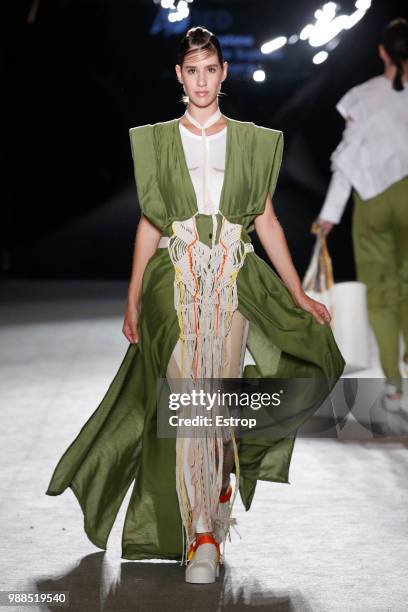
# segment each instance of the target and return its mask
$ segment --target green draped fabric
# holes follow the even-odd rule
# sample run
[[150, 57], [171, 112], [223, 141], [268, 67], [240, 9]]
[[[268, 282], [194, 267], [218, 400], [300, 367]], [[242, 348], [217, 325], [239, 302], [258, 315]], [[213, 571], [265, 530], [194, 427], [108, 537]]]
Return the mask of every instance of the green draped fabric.
[[[165, 384], [161, 386], [159, 399], [156, 394], [156, 383], [165, 377], [168, 363], [179, 336], [179, 327], [173, 300], [174, 269], [166, 248], [159, 248], [149, 260], [143, 277], [141, 317], [139, 323], [139, 344], [130, 344], [115, 376], [101, 402], [58, 462], [50, 481], [46, 495], [59, 495], [70, 486], [83, 510], [86, 535], [98, 547], [104, 549], [122, 501], [133, 482], [133, 487], [123, 527], [122, 557], [126, 559], [145, 559], [149, 558], [182, 559], [182, 527], [175, 482], [175, 439], [157, 438], [157, 403], [166, 398]], [[248, 347], [257, 365], [245, 366], [244, 378], [308, 378], [311, 382], [282, 409], [287, 410], [272, 436], [241, 439], [239, 450], [240, 477], [239, 492], [246, 510], [250, 509], [258, 479], [289, 484], [289, 469], [297, 430], [321, 405], [343, 372], [345, 363], [328, 324], [320, 325], [313, 316], [295, 305], [287, 288], [270, 266], [253, 252], [249, 252], [237, 276], [238, 310], [249, 320]], [[189, 218], [197, 212], [197, 202], [184, 155], [177, 119], [171, 121], [131, 128], [130, 135], [139, 203], [145, 216], [166, 236], [172, 235], [172, 222]], [[226, 168], [219, 209], [230, 222], [242, 224], [242, 239], [250, 243], [248, 233], [254, 229], [254, 218], [264, 210], [267, 193], [274, 194], [282, 157], [283, 134], [279, 131], [227, 118]], [[200, 214], [196, 217], [201, 240], [210, 246], [211, 216]], [[324, 385], [315, 384], [320, 379]]]

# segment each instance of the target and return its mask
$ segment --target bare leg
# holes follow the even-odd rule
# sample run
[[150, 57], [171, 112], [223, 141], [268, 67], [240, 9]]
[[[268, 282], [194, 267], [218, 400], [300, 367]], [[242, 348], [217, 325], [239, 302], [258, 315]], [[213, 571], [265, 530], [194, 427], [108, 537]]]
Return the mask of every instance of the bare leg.
[[243, 367], [249, 323], [245, 317], [237, 310], [234, 311], [232, 319], [231, 329], [226, 339], [227, 359], [227, 363], [224, 369], [224, 378], [242, 378]]

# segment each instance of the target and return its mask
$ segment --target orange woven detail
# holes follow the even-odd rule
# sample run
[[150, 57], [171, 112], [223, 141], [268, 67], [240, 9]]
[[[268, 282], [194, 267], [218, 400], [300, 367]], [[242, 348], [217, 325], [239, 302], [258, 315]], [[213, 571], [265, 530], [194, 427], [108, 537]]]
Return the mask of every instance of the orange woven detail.
[[193, 246], [199, 239], [197, 231], [195, 229], [195, 239], [189, 244], [187, 248], [189, 256], [189, 268], [192, 275], [193, 275], [195, 287], [194, 300], [194, 312], [195, 330], [196, 338], [195, 361], [195, 369], [194, 367], [195, 374], [195, 378], [197, 378], [198, 372], [198, 351], [199, 335], [197, 315], [197, 298], [199, 287], [197, 275], [193, 271], [193, 259], [191, 251]]
[[[217, 284], [218, 280], [222, 275], [224, 271], [225, 265], [228, 255], [228, 249], [224, 242], [223, 242], [221, 237], [222, 235], [222, 229], [224, 224], [224, 220], [223, 218], [222, 224], [219, 241], [224, 250], [224, 252], [222, 264], [220, 272], [216, 278], [216, 282]], [[218, 336], [219, 321], [220, 301], [220, 299], [219, 291], [217, 288], [216, 291], [218, 298], [217, 309], [216, 328], [216, 332]]]
[[217, 561], [220, 557], [220, 550], [219, 543], [215, 540], [213, 536], [209, 534], [204, 534], [196, 537], [194, 544], [190, 548], [187, 554], [187, 558], [189, 562], [193, 558], [196, 551], [198, 547], [202, 544], [210, 543], [215, 545], [217, 550]]
[[224, 503], [228, 501], [229, 501], [230, 498], [232, 493], [232, 488], [230, 484], [229, 486], [226, 493], [220, 495], [219, 498], [220, 503]]

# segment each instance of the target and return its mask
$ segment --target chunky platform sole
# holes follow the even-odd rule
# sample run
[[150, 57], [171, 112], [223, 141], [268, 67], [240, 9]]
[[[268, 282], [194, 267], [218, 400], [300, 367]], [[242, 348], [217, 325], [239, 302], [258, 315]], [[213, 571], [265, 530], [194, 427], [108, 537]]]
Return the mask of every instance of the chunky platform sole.
[[215, 582], [216, 579], [219, 575], [219, 546], [211, 536], [205, 536], [198, 541], [202, 540], [194, 551], [194, 555], [187, 566], [185, 574], [185, 579], [187, 583], [206, 584]]
[[207, 564], [202, 564], [201, 563], [189, 568], [188, 566], [186, 570], [186, 575], [185, 579], [187, 583], [196, 584], [205, 584], [214, 583], [219, 576], [220, 571], [220, 567], [219, 562], [215, 568]]

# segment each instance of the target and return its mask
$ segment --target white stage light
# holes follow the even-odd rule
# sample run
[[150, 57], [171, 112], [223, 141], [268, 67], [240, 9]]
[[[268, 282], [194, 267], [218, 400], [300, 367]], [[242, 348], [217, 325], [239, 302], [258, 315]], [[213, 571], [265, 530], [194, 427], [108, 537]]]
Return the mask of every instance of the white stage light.
[[169, 12], [168, 17], [169, 22], [173, 23], [184, 19], [188, 16], [190, 11], [188, 7], [187, 2], [186, 0], [179, 0], [178, 4], [177, 5], [176, 10]]
[[287, 38], [284, 36], [280, 36], [268, 42], [263, 44], [261, 47], [261, 52], [265, 54], [270, 53], [282, 47], [283, 46], [287, 43]]
[[[355, 4], [356, 10], [350, 15], [341, 14], [336, 16], [337, 6], [336, 2], [327, 2], [320, 8], [315, 11], [314, 15], [316, 20], [314, 24], [308, 24], [304, 26], [299, 35], [295, 34], [290, 36], [289, 40], [284, 36], [278, 37], [262, 45], [260, 51], [265, 54], [272, 52], [282, 47], [287, 43], [292, 44], [296, 43], [299, 39], [303, 41], [308, 40], [310, 45], [314, 47], [329, 45], [330, 41], [334, 42], [329, 46], [329, 50], [333, 49], [338, 43], [338, 39], [334, 41], [340, 32], [351, 28], [360, 21], [372, 4], [372, 0], [356, 0]], [[317, 64], [321, 63], [327, 59], [328, 54], [325, 50], [313, 56], [313, 62]]]
[[295, 34], [294, 34], [290, 36], [288, 40], [288, 44], [294, 44], [299, 41], [299, 35]]
[[347, 21], [344, 26], [344, 29], [349, 29], [352, 27], [365, 15], [366, 11], [364, 10], [359, 10], [359, 9], [349, 16]]
[[313, 31], [314, 27], [312, 24], [309, 24], [305, 26], [300, 33], [300, 39], [303, 40], [307, 40]]
[[253, 80], [257, 82], [261, 82], [265, 81], [266, 76], [264, 71], [262, 70], [255, 70], [253, 74]]
[[371, 0], [357, 0], [355, 5], [357, 9], [350, 15], [343, 14], [336, 16], [336, 5], [332, 2], [327, 3], [320, 9], [316, 10], [315, 15], [316, 21], [314, 25], [307, 24], [303, 29], [299, 37], [303, 40], [308, 40], [311, 46], [316, 47], [325, 45], [339, 34], [343, 30], [347, 30], [354, 26], [365, 14], [367, 10], [371, 5]]
[[309, 36], [309, 44], [314, 47], [323, 46], [338, 34], [342, 30], [344, 29], [349, 18], [345, 15], [341, 15], [332, 20], [328, 20], [324, 17], [318, 20]]
[[325, 51], [319, 51], [313, 58], [313, 63], [316, 64], [320, 64], [324, 62], [328, 57], [328, 53]]
[[332, 2], [329, 2], [324, 5], [322, 10], [324, 15], [329, 19], [333, 19], [335, 17], [336, 13], [336, 4]]
[[329, 42], [326, 46], [326, 50], [330, 52], [331, 51], [335, 49], [338, 45], [340, 41], [340, 39], [341, 38], [337, 37], [333, 39], [329, 41]]
[[368, 10], [371, 6], [371, 0], [357, 0], [355, 4], [356, 8], [360, 10]]

